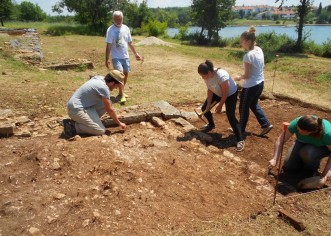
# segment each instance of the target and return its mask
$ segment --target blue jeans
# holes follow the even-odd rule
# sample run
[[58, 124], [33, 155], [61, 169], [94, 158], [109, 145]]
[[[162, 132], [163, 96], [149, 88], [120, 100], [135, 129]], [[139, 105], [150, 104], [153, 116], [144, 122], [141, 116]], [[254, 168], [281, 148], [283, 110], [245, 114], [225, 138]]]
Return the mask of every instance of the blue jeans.
[[[234, 94], [228, 97], [227, 98], [225, 102], [226, 110], [226, 114], [229, 122], [235, 134], [237, 141], [243, 141], [243, 139], [240, 126], [238, 121], [236, 118], [235, 113], [237, 101], [238, 89]], [[204, 115], [208, 121], [209, 124], [214, 125], [214, 122], [212, 114], [210, 111], [209, 111], [204, 114]], [[220, 97], [215, 94], [213, 94], [212, 100], [211, 104], [215, 101], [218, 103], [221, 99], [221, 97]], [[207, 98], [202, 107], [202, 111], [206, 110], [207, 102]]]
[[249, 110], [251, 110], [254, 114], [258, 121], [261, 127], [261, 128], [265, 128], [271, 125], [261, 107], [258, 105], [258, 101], [260, 96], [262, 93], [264, 85], [264, 82], [261, 82], [261, 83], [255, 86], [248, 88], [243, 88], [242, 91], [240, 98], [239, 113], [240, 111], [240, 121], [241, 131], [244, 132], [246, 128], [249, 117]]
[[284, 165], [286, 169], [294, 171], [305, 171], [314, 173], [315, 172], [319, 169], [321, 160], [330, 154], [330, 150], [325, 146], [319, 147], [309, 144], [303, 143], [297, 140], [296, 140], [292, 146], [289, 150], [285, 159]]
[[124, 59], [119, 59], [113, 58], [112, 60], [113, 68], [122, 72], [130, 72], [130, 60], [128, 58]]

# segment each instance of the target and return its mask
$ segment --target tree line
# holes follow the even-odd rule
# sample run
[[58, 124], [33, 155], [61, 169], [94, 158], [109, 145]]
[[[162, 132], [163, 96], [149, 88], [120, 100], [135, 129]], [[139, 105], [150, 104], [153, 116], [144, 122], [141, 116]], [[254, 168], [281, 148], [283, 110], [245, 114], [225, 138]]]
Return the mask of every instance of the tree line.
[[[124, 22], [132, 28], [135, 33], [143, 33], [147, 31], [149, 35], [156, 36], [165, 32], [168, 27], [178, 27], [184, 36], [188, 26], [197, 26], [201, 27], [200, 33], [195, 35], [197, 44], [210, 44], [216, 41], [216, 46], [219, 39], [219, 31], [226, 26], [232, 20], [237, 17], [231, 9], [235, 4], [236, 0], [192, 0], [190, 7], [150, 8], [147, 5], [147, 0], [141, 2], [126, 0], [59, 0], [52, 8], [53, 12], [61, 13], [65, 10], [72, 14], [69, 16], [52, 16], [48, 15], [36, 4], [26, 1], [16, 4], [14, 0], [1, 0], [0, 5], [0, 20], [3, 27], [5, 20], [34, 21], [42, 21], [55, 22], [64, 20], [77, 22], [88, 26], [92, 31], [104, 33], [104, 29], [111, 23], [113, 10], [121, 10], [124, 15]], [[331, 23], [331, 6], [324, 7], [320, 4], [316, 12], [313, 11], [312, 4], [312, 0], [297, 0], [298, 4], [296, 8], [298, 17], [297, 25], [298, 35], [296, 46], [296, 51], [302, 51], [304, 38], [303, 31], [304, 24], [309, 23], [314, 14], [317, 23]], [[287, 0], [274, 0], [281, 8]]]

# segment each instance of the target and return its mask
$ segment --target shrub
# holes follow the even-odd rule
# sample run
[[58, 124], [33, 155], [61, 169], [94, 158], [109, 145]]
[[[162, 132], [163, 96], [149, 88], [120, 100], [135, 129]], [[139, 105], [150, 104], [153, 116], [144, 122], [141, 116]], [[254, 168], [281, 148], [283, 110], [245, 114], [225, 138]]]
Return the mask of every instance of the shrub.
[[183, 26], [182, 26], [179, 28], [178, 37], [180, 40], [185, 40], [187, 39], [187, 35], [189, 26], [187, 25]]
[[200, 35], [200, 33], [198, 32], [194, 32], [196, 33], [189, 34], [187, 37], [190, 42], [190, 44], [195, 45], [208, 45], [208, 40], [206, 36], [204, 35]]
[[266, 52], [294, 52], [295, 45], [295, 41], [294, 40], [289, 38], [286, 34], [277, 35], [274, 31], [270, 33], [263, 33], [257, 36], [257, 44]]
[[318, 45], [313, 41], [311, 40], [312, 41], [307, 41], [303, 43], [304, 52], [307, 53], [313, 54], [317, 56], [321, 56], [322, 54], [322, 47]]
[[72, 35], [76, 34], [79, 35], [99, 35], [99, 36], [103, 35], [104, 29], [107, 27], [103, 25], [97, 26], [92, 26], [76, 24], [66, 24], [62, 25], [53, 25], [49, 27], [48, 28], [46, 32], [46, 33], [51, 35], [53, 36]]
[[243, 57], [245, 53], [244, 51], [231, 51], [228, 53], [229, 57], [231, 57], [235, 59], [242, 60]]
[[328, 39], [328, 41], [322, 44], [322, 57], [324, 57], [331, 58], [331, 39]]
[[143, 23], [141, 27], [141, 28], [143, 32], [147, 32], [148, 36], [154, 36], [156, 37], [161, 35], [165, 35], [166, 30], [168, 27], [167, 23], [166, 22], [162, 22], [155, 20], [149, 20], [147, 24]]
[[241, 47], [240, 42], [240, 38], [239, 36], [237, 37], [228, 38], [227, 41], [228, 45], [235, 48], [239, 48]]

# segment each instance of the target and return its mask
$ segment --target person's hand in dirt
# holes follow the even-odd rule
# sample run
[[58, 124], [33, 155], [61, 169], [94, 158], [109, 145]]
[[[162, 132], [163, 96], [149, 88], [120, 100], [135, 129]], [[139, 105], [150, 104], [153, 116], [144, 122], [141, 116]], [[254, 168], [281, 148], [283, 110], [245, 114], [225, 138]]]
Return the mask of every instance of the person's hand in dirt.
[[268, 164], [268, 169], [270, 170], [274, 167], [276, 166], [277, 160], [273, 158], [273, 159], [270, 160]]
[[119, 125], [123, 130], [126, 129], [126, 124], [122, 122], [120, 122]]

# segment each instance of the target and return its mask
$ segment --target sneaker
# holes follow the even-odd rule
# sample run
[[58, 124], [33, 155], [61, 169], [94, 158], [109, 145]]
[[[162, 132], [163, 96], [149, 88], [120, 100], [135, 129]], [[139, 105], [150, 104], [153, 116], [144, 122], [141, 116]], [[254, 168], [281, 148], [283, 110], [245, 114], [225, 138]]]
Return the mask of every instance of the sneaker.
[[264, 128], [262, 128], [260, 135], [261, 136], [263, 136], [270, 132], [273, 127], [273, 125], [269, 125], [268, 127]]
[[125, 97], [126, 96], [122, 96], [120, 99], [120, 103], [123, 104], [127, 101]]
[[77, 133], [74, 125], [74, 121], [70, 119], [65, 119], [62, 121], [64, 129], [64, 133], [65, 137], [69, 138], [74, 137]]
[[239, 141], [238, 143], [237, 141], [236, 151], [240, 152], [243, 151], [245, 144], [245, 142], [243, 141]]
[[215, 125], [208, 124], [206, 125], [200, 129], [200, 131], [205, 132], [209, 132], [215, 128]]
[[227, 132], [228, 131], [232, 133], [234, 133], [233, 129], [230, 127], [231, 128], [227, 128]]
[[124, 93], [123, 94], [123, 95], [119, 94], [116, 96], [120, 98], [123, 97], [128, 98], [130, 96], [128, 94]]

